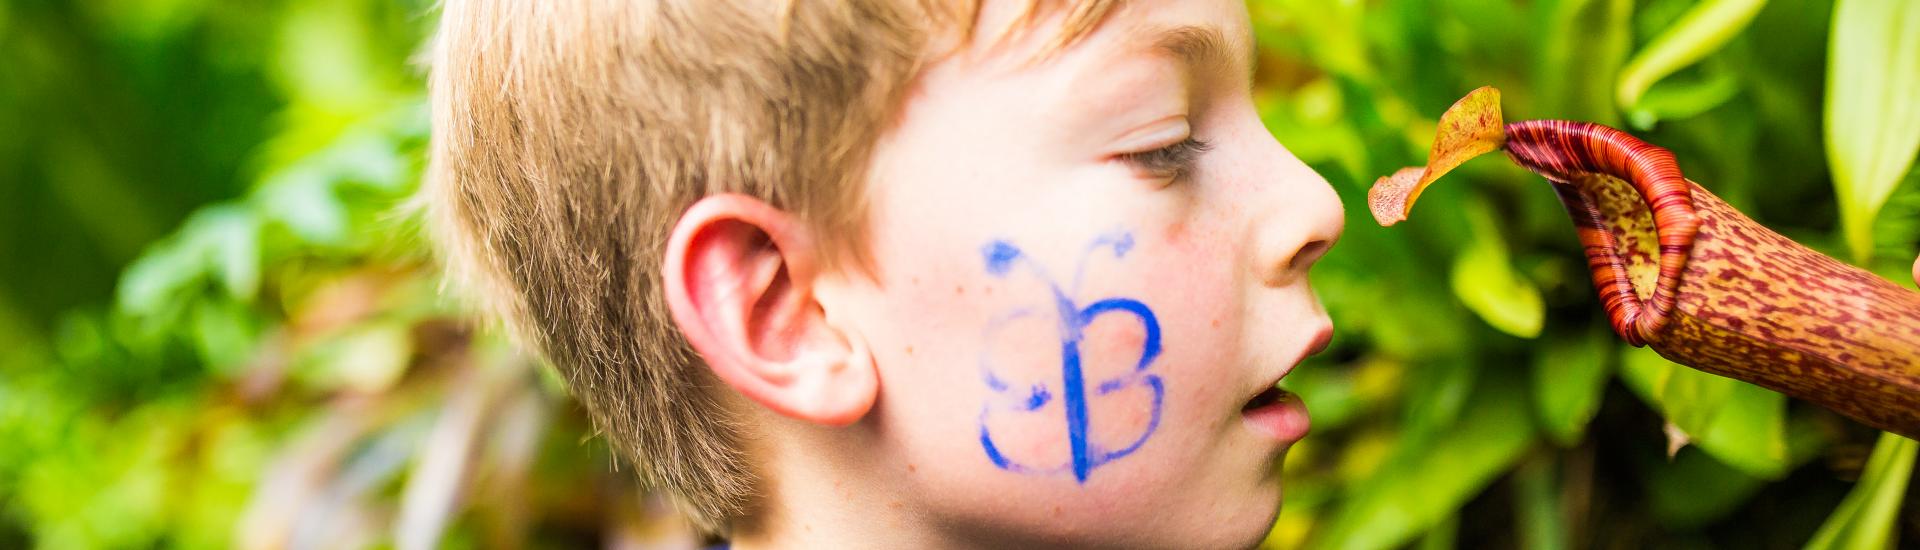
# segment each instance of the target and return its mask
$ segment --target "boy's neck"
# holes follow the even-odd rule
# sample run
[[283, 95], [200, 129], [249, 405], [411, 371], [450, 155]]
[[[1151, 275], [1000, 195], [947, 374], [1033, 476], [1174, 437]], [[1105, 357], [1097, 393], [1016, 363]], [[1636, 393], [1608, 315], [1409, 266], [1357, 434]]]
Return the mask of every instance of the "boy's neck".
[[876, 463], [874, 455], [839, 451], [847, 449], [872, 449], [870, 445], [849, 441], [857, 427], [834, 429], [806, 426], [785, 434], [760, 441], [772, 459], [762, 464], [763, 477], [759, 480], [760, 501], [750, 515], [735, 521], [729, 546], [734, 550], [793, 548], [932, 548], [953, 547], [893, 492], [899, 467]]

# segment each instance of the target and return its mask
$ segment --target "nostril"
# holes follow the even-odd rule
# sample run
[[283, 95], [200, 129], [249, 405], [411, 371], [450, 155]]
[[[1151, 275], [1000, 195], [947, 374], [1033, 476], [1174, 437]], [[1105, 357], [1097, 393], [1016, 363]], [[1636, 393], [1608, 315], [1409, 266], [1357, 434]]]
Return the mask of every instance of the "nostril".
[[[1291, 254], [1280, 253], [1274, 254], [1261, 264], [1263, 267], [1261, 275], [1265, 286], [1276, 288], [1289, 285], [1305, 278], [1309, 268], [1330, 249], [1334, 241], [1329, 239], [1317, 239], [1308, 242], [1292, 250]], [[1276, 249], [1276, 253], [1286, 249]]]
[[1289, 264], [1288, 268], [1297, 271], [1303, 271], [1319, 260], [1331, 248], [1331, 240], [1315, 240], [1304, 245], [1293, 257]]

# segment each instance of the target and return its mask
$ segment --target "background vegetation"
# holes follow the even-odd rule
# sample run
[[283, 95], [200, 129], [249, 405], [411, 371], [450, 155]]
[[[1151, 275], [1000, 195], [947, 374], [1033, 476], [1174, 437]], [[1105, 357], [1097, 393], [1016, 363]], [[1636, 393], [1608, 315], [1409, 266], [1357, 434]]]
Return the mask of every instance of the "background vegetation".
[[[0, 9], [0, 379], [0, 547], [669, 546], [693, 541], [666, 508], [626, 480], [549, 373], [445, 304], [407, 199], [417, 184], [426, 129], [421, 67], [409, 62], [435, 22], [431, 2], [355, 0], [9, 0]], [[1501, 161], [1472, 162], [1424, 196], [1414, 220], [1389, 232], [1368, 223], [1363, 193], [1376, 176], [1423, 162], [1435, 117], [1457, 97], [1482, 84], [1503, 88], [1509, 119], [1568, 118], [1615, 124], [1675, 150], [1688, 174], [1771, 228], [1904, 283], [1920, 232], [1920, 179], [1912, 169], [1920, 92], [1920, 12], [1910, 2], [1702, 0], [1256, 0], [1251, 4], [1262, 55], [1258, 96], [1271, 129], [1337, 187], [1349, 208], [1348, 233], [1313, 276], [1340, 330], [1332, 351], [1288, 378], [1311, 405], [1317, 428], [1286, 463], [1287, 504], [1268, 544], [1278, 548], [1881, 547], [1920, 536], [1920, 519], [1903, 509], [1915, 445], [1748, 385], [1679, 368], [1612, 338], [1591, 293], [1570, 226], [1543, 182]]]

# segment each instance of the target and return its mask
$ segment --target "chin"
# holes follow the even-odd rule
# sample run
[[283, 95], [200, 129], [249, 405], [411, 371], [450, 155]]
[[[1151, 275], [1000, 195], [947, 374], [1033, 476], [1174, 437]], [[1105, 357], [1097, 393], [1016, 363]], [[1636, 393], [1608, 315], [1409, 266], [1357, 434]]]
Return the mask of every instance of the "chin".
[[1275, 477], [1259, 484], [1239, 505], [1220, 511], [1219, 517], [1200, 528], [1211, 530], [1217, 535], [1200, 540], [1209, 540], [1213, 542], [1208, 548], [1242, 549], [1255, 547], [1267, 537], [1279, 515], [1282, 493], [1279, 480]]
[[1250, 515], [1255, 516], [1255, 521], [1251, 521], [1243, 526], [1235, 526], [1243, 535], [1235, 542], [1231, 543], [1226, 547], [1235, 548], [1254, 548], [1268, 536], [1278, 518], [1281, 508], [1281, 494], [1277, 488], [1270, 493], [1271, 498], [1262, 500], [1256, 505], [1248, 508], [1259, 512]]
[[1214, 507], [1189, 510], [1166, 510], [1165, 514], [1181, 516], [1182, 520], [1149, 533], [1141, 533], [1139, 542], [1095, 546], [1108, 547], [1225, 550], [1256, 548], [1270, 533], [1281, 509], [1280, 494], [1277, 483], [1268, 482], [1248, 493], [1245, 498], [1220, 500]]

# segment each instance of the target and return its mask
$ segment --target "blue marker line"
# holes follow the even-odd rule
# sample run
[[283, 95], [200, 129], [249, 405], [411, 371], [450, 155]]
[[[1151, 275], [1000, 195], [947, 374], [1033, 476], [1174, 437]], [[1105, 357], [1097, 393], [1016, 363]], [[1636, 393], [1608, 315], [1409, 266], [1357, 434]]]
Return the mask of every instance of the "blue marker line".
[[1154, 433], [1160, 420], [1161, 416], [1164, 393], [1164, 387], [1160, 377], [1156, 375], [1146, 375], [1142, 380], [1153, 390], [1153, 398], [1152, 413], [1147, 427], [1137, 439], [1128, 446], [1117, 451], [1105, 454], [1101, 458], [1101, 463], [1129, 455], [1143, 445], [1150, 435]]
[[[1082, 308], [1073, 299], [1069, 292], [1077, 293], [1086, 264], [1096, 251], [1110, 248], [1116, 258], [1124, 257], [1134, 244], [1130, 233], [1119, 232], [1103, 235], [1090, 242], [1075, 270], [1072, 290], [1062, 289], [1044, 268], [1009, 242], [994, 240], [981, 248], [988, 273], [1000, 277], [1008, 276], [1016, 262], [1025, 265], [1031, 274], [1047, 284], [1053, 295], [1061, 339], [1061, 392], [1071, 458], [1067, 464], [1038, 468], [1009, 459], [994, 442], [987, 418], [996, 411], [1038, 412], [1054, 398], [1045, 385], [1033, 385], [1021, 400], [986, 404], [980, 415], [980, 443], [988, 458], [998, 468], [1019, 473], [1053, 474], [1071, 470], [1078, 483], [1085, 483], [1093, 470], [1112, 460], [1127, 456], [1142, 446], [1158, 428], [1166, 389], [1161, 378], [1146, 371], [1161, 352], [1161, 332], [1156, 316], [1146, 304], [1130, 298], [1105, 298]], [[1105, 395], [1138, 385], [1145, 385], [1152, 393], [1151, 417], [1140, 436], [1121, 449], [1109, 451], [1089, 437], [1091, 419], [1080, 349], [1085, 329], [1100, 315], [1116, 312], [1132, 314], [1141, 324], [1144, 331], [1141, 353], [1133, 369], [1127, 374], [1098, 383], [1095, 395]], [[998, 395], [1012, 391], [1009, 384], [994, 374], [988, 353], [982, 353], [981, 366], [986, 385]], [[1029, 315], [1033, 311], [1023, 308], [999, 315], [989, 324], [985, 338], [989, 341], [1011, 320]]]
[[1077, 481], [1084, 482], [1093, 465], [1088, 458], [1087, 423], [1087, 409], [1077, 341], [1063, 342], [1063, 390], [1068, 433], [1072, 453], [1073, 469]]

